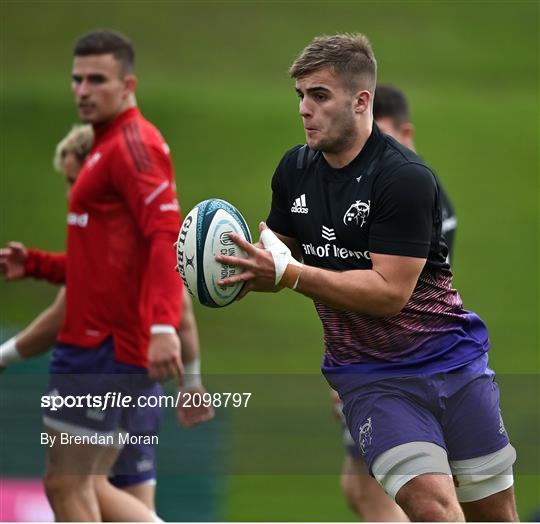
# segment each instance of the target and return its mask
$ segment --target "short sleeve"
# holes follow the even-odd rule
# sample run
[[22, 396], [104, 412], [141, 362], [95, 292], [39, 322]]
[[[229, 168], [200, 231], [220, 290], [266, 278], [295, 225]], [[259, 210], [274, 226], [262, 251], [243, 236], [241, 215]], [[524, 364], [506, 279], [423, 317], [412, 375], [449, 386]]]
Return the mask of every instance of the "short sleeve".
[[370, 230], [369, 245], [369, 252], [423, 258], [428, 258], [434, 225], [437, 196], [437, 185], [433, 174], [428, 168], [419, 164], [410, 163], [402, 166], [387, 176], [381, 175], [376, 184], [376, 204], [373, 210], [374, 215]]
[[272, 189], [272, 199], [270, 212], [267, 220], [267, 224], [270, 229], [279, 234], [290, 237], [295, 237], [295, 231], [291, 219], [290, 208], [292, 200], [288, 188], [291, 182], [287, 178], [288, 173], [290, 178], [295, 175], [287, 171], [294, 168], [295, 164], [291, 159], [294, 159], [298, 150], [301, 146], [296, 146], [284, 155], [277, 168], [272, 179], [271, 187]]

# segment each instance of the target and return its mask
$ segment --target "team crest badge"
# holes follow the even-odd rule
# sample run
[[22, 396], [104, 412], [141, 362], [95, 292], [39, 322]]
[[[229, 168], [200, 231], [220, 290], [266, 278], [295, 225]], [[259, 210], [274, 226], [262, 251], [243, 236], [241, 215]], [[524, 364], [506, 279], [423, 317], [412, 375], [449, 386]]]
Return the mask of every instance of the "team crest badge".
[[352, 204], [346, 212], [344, 216], [343, 221], [346, 226], [353, 224], [362, 227], [364, 224], [369, 214], [370, 210], [370, 199], [367, 203], [360, 200], [357, 200]]
[[367, 446], [371, 445], [372, 439], [372, 426], [371, 417], [369, 417], [364, 424], [361, 425], [359, 429], [359, 444], [362, 454], [365, 455]]

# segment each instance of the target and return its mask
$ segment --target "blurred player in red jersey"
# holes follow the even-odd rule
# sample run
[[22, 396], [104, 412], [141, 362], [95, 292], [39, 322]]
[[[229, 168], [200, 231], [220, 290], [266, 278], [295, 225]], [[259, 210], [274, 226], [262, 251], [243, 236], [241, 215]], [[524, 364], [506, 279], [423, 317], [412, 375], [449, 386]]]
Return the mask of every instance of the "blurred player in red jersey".
[[[155, 445], [133, 444], [126, 444], [122, 450], [109, 478], [112, 484], [132, 494], [140, 500], [151, 510], [155, 512], [155, 490], [156, 478]], [[55, 341], [64, 319], [65, 303], [65, 289], [62, 287], [53, 303], [13, 339], [4, 343], [0, 348], [0, 353], [11, 344], [15, 345], [19, 358], [26, 359], [37, 356], [48, 351]], [[200, 378], [199, 342], [197, 326], [189, 294], [183, 293], [183, 313], [179, 333], [182, 349], [182, 358], [185, 369], [182, 387], [183, 391], [206, 393]], [[86, 156], [92, 147], [93, 139], [93, 128], [89, 125], [75, 126], [57, 146], [54, 161], [55, 168], [63, 175], [68, 187], [68, 199], [70, 190], [76, 179]], [[27, 253], [25, 246], [19, 243], [11, 243], [7, 248], [0, 250], [0, 265], [8, 277], [15, 278], [23, 276]], [[177, 412], [179, 421], [187, 427], [212, 419], [214, 413], [211, 407], [184, 407], [180, 405]], [[118, 519], [123, 516], [116, 513], [111, 513], [111, 508], [103, 507], [103, 503], [100, 499], [100, 513], [112, 515]], [[115, 471], [124, 472], [116, 475]], [[103, 476], [101, 482], [107, 481]]]
[[[66, 256], [29, 250], [24, 272], [29, 275], [66, 283], [66, 305], [64, 322], [56, 343], [50, 365], [51, 377], [48, 390], [52, 395], [104, 395], [109, 391], [135, 397], [154, 395], [160, 386], [154, 381], [181, 375], [180, 344], [176, 331], [181, 315], [181, 283], [175, 272], [174, 244], [180, 223], [172, 166], [167, 146], [156, 128], [143, 118], [136, 106], [135, 92], [137, 80], [133, 72], [134, 54], [132, 45], [123, 35], [110, 31], [95, 31], [80, 38], [75, 45], [72, 73], [72, 87], [80, 119], [94, 127], [95, 141], [70, 196]], [[55, 444], [48, 449], [45, 487], [57, 520], [74, 521], [110, 519], [109, 515], [101, 514], [95, 475], [109, 473], [119, 454], [121, 445], [99, 445]], [[119, 442], [124, 434], [148, 435], [153, 424], [147, 414], [142, 419], [136, 409], [117, 407], [97, 413], [91, 409], [44, 410], [44, 425], [51, 441], [60, 442], [63, 435], [76, 436], [94, 435]], [[107, 482], [106, 492], [99, 495], [99, 500], [108, 498], [111, 507], [122, 508], [128, 520], [150, 520], [146, 506]]]

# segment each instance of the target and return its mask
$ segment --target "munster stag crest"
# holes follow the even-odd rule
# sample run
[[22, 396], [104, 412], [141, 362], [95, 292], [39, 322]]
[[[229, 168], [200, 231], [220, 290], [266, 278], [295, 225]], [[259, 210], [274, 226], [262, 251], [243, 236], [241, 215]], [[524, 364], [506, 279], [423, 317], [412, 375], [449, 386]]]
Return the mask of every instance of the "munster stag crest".
[[370, 200], [367, 201], [367, 203], [360, 200], [357, 200], [352, 204], [346, 212], [343, 219], [344, 224], [347, 226], [351, 224], [354, 224], [360, 227], [363, 226], [369, 214], [370, 208]]

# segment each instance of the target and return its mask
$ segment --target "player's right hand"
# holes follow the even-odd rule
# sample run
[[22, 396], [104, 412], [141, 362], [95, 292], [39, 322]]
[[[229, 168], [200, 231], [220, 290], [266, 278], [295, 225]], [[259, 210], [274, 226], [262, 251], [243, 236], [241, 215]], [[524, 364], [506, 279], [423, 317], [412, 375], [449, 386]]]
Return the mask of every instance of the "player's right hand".
[[0, 269], [6, 280], [15, 280], [24, 277], [25, 273], [25, 266], [28, 256], [28, 251], [25, 245], [19, 242], [9, 242], [6, 247], [0, 249]]
[[155, 380], [164, 381], [170, 378], [181, 377], [183, 372], [183, 366], [181, 360], [181, 354], [180, 343], [177, 333], [160, 333], [158, 334], [152, 334], [148, 350], [148, 372], [150, 377]]
[[[193, 402], [189, 403], [188, 407], [184, 401], [181, 401], [177, 408], [177, 419], [180, 424], [187, 428], [193, 427], [197, 425], [213, 419], [215, 415], [213, 405], [205, 406], [203, 402], [199, 405], [195, 406]], [[192, 400], [194, 394], [199, 395], [201, 399], [205, 393], [208, 395], [207, 391], [203, 386], [191, 387], [193, 388], [180, 389], [178, 393], [188, 393]]]

